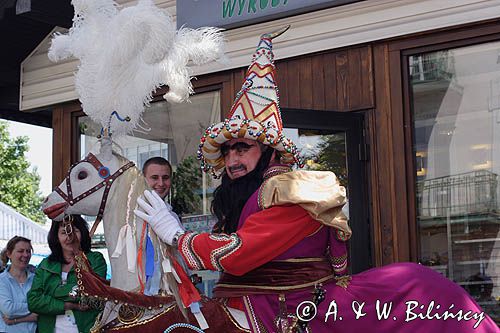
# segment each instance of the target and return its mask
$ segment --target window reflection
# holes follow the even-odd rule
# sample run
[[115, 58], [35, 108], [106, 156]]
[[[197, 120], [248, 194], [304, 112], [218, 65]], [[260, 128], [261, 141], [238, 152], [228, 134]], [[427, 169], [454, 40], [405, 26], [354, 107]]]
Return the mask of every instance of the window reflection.
[[[141, 121], [135, 131], [130, 135], [115, 139], [118, 152], [141, 168], [146, 160], [151, 157], [160, 156], [168, 160], [172, 165], [174, 172], [170, 201], [177, 212], [187, 219], [189, 216], [210, 215], [211, 196], [218, 183], [210, 178], [202, 175], [196, 156], [199, 140], [204, 129], [211, 124], [220, 120], [220, 107], [219, 92], [210, 92], [192, 96], [190, 103], [172, 104], [165, 101], [153, 103], [146, 110]], [[96, 136], [101, 132], [99, 126], [86, 117], [80, 117], [79, 122], [81, 134], [81, 158], [89, 152], [98, 149]]]
[[[141, 121], [133, 134], [119, 138], [113, 138], [116, 143], [115, 150], [136, 164], [141, 170], [145, 161], [151, 157], [160, 156], [166, 158], [171, 163], [174, 172], [169, 200], [175, 210], [182, 218], [183, 224], [187, 230], [201, 232], [210, 231], [216, 222], [210, 211], [212, 195], [219, 182], [201, 173], [200, 162], [196, 158], [196, 153], [202, 133], [209, 125], [221, 120], [219, 91], [196, 94], [191, 97], [189, 103], [173, 104], [164, 101], [153, 103], [146, 110]], [[82, 159], [89, 152], [97, 153], [98, 147], [96, 136], [100, 133], [100, 127], [88, 117], [79, 117], [80, 137], [80, 155]], [[204, 295], [211, 296], [213, 286], [218, 277], [218, 272], [202, 271], [196, 273], [203, 278], [203, 283], [197, 286]], [[103, 231], [101, 223], [96, 232], [96, 238], [100, 239], [103, 247], [102, 237]]]
[[334, 132], [326, 130], [318, 130], [300, 129], [284, 128], [283, 132], [285, 136], [291, 139], [296, 145], [305, 163], [304, 170], [331, 171], [335, 173], [342, 185], [347, 187], [347, 171], [346, 148], [346, 141], [345, 132]]
[[409, 67], [414, 125], [414, 145], [417, 198], [417, 217], [420, 241], [420, 259], [423, 264], [430, 266], [464, 287], [496, 321], [500, 322], [500, 216], [498, 176], [500, 172], [500, 92], [498, 83], [500, 79], [500, 43], [490, 43], [481, 45], [421, 54], [409, 57]]

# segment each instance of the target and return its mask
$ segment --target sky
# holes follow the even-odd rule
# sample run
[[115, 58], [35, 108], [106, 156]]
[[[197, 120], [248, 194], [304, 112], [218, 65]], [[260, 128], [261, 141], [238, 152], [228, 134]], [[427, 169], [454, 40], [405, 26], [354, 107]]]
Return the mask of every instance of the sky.
[[28, 144], [30, 150], [26, 153], [26, 157], [32, 166], [30, 168], [36, 167], [38, 173], [41, 177], [40, 190], [44, 196], [48, 195], [52, 190], [52, 129], [38, 126], [30, 125], [18, 122], [8, 121], [9, 125], [9, 132], [11, 137], [26, 136], [29, 138]]

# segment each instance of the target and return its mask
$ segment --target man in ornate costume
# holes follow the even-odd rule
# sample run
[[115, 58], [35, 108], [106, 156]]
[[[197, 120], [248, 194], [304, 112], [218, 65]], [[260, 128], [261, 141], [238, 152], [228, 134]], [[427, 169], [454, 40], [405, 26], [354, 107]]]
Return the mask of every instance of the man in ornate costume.
[[[143, 211], [136, 211], [137, 215], [147, 221], [161, 238], [178, 249], [189, 268], [194, 270], [209, 269], [223, 272], [213, 294], [228, 306], [244, 312], [251, 332], [362, 332], [497, 332], [498, 328], [462, 288], [426, 267], [410, 263], [400, 263], [372, 269], [350, 277], [348, 273], [346, 242], [350, 239], [351, 232], [341, 208], [346, 204], [345, 190], [332, 172], [292, 171], [291, 165], [301, 165], [296, 146], [282, 134], [282, 125], [272, 48], [272, 39], [284, 31], [262, 35], [246, 74], [246, 78], [226, 120], [207, 128], [201, 140], [199, 154], [203, 168], [217, 176], [222, 175], [222, 183], [214, 193], [213, 212], [219, 218], [213, 233], [194, 233], [185, 231], [155, 193], [146, 191], [145, 196], [149, 202], [138, 201]], [[305, 301], [310, 301], [317, 306], [316, 318], [308, 322], [302, 315], [306, 313], [299, 305]], [[321, 291], [325, 292], [325, 300], [321, 302]], [[451, 314], [445, 319], [445, 312]]]

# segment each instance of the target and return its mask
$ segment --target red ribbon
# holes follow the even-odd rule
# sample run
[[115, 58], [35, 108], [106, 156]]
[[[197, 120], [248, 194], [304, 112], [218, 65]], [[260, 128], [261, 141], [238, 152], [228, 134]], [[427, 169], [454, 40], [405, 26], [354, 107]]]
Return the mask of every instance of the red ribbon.
[[192, 303], [201, 301], [201, 297], [198, 291], [193, 284], [181, 265], [177, 261], [173, 256], [169, 255], [172, 265], [181, 281], [178, 285], [179, 294], [183, 303], [186, 308], [190, 306]]

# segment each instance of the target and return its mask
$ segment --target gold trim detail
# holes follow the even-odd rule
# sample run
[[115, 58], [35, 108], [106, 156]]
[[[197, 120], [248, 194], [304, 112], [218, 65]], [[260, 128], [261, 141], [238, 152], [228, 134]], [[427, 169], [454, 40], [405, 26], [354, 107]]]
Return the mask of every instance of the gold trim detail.
[[293, 290], [314, 286], [319, 283], [322, 283], [335, 278], [334, 274], [331, 274], [327, 276], [315, 281], [298, 285], [290, 286], [275, 286], [277, 287], [269, 286], [261, 286], [239, 285], [231, 285], [227, 284], [219, 283], [216, 285], [219, 286], [229, 288], [241, 288], [245, 289], [246, 288], [251, 289], [251, 288], [267, 290], [274, 290], [278, 291], [285, 290]]
[[144, 308], [132, 305], [122, 304], [119, 309], [117, 319], [122, 323], [129, 324], [135, 322], [144, 315], [145, 311]]
[[259, 333], [268, 333], [267, 330], [260, 321], [258, 317], [256, 315], [253, 309], [253, 307], [250, 300], [248, 296], [242, 296], [243, 300], [248, 316], [246, 316], [250, 318], [250, 323], [252, 327], [252, 332]]
[[318, 257], [309, 257], [307, 258], [294, 258], [279, 260], [274, 260], [271, 262], [327, 262], [327, 260], [326, 258]]
[[150, 318], [143, 320], [127, 325], [123, 325], [115, 327], [107, 328], [107, 330], [114, 331], [120, 330], [133, 327], [140, 326], [144, 325], [158, 318], [158, 317], [171, 310], [177, 305], [173, 304], [167, 308], [163, 311], [155, 315]]
[[240, 330], [251, 333], [251, 330], [245, 328], [239, 325], [240, 324], [236, 321], [228, 310], [226, 305], [221, 304], [221, 307], [228, 317], [233, 324], [234, 325]]

